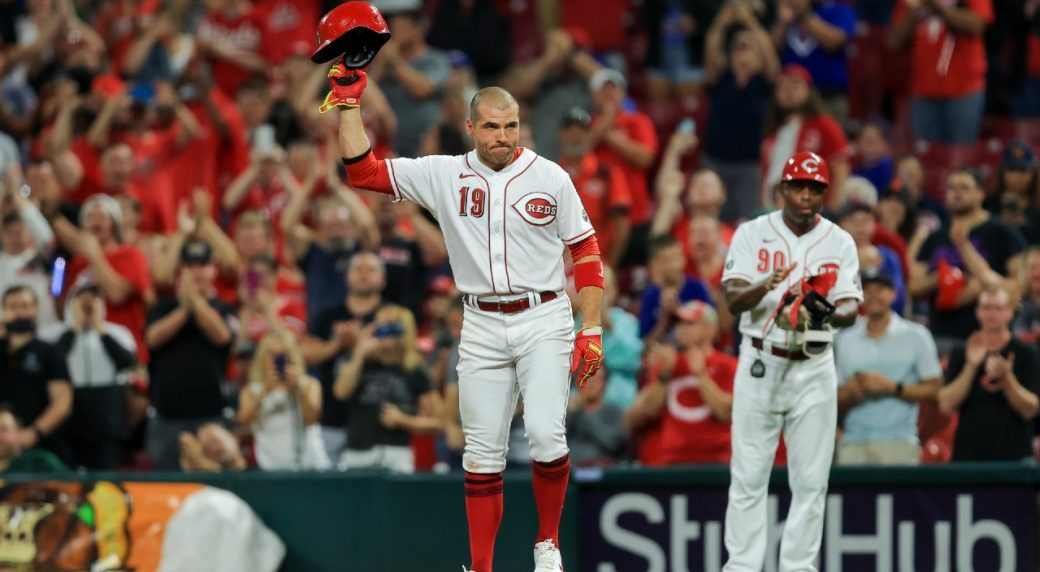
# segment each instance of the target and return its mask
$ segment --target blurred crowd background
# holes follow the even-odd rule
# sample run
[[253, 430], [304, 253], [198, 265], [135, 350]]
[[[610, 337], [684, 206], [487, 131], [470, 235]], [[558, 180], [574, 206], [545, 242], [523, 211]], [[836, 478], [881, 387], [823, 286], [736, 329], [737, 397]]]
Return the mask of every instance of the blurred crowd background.
[[[571, 398], [568, 431], [575, 465], [727, 463], [737, 331], [721, 300], [720, 279], [728, 243], [739, 222], [781, 206], [777, 185], [784, 160], [800, 149], [826, 158], [832, 175], [825, 214], [851, 233], [858, 249], [866, 298], [861, 321], [837, 339], [842, 428], [836, 461], [851, 464], [1033, 459], [1040, 369], [1040, 215], [1040, 0], [378, 0], [394, 36], [372, 64], [361, 111], [378, 157], [466, 153], [468, 101], [480, 86], [503, 85], [521, 102], [521, 143], [566, 168], [582, 198], [608, 265], [604, 371]], [[349, 187], [336, 148], [337, 113], [319, 114], [328, 67], [311, 64], [317, 20], [339, 2], [312, 0], [0, 0], [0, 404], [0, 468], [6, 471], [324, 469], [379, 467], [402, 472], [458, 469], [462, 444], [455, 368], [464, 306], [453, 283], [438, 223], [419, 207]], [[520, 410], [509, 449], [511, 467], [528, 463]]]

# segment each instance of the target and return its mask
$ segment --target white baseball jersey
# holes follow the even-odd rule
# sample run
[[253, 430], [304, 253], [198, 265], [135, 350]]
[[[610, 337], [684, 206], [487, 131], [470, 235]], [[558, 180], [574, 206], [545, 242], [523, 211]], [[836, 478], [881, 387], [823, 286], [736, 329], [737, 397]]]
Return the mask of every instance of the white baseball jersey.
[[464, 293], [476, 295], [503, 295], [528, 291], [560, 291], [566, 286], [562, 255], [564, 246], [574, 244], [595, 233], [569, 175], [556, 164], [526, 149], [521, 149], [518, 157], [501, 171], [494, 171], [480, 162], [474, 151], [458, 156], [429, 156], [417, 159], [401, 158], [387, 160], [392, 188], [397, 199], [413, 201], [429, 210], [440, 223], [457, 287]]
[[843, 299], [862, 301], [862, 290], [859, 277], [859, 261], [857, 249], [851, 236], [837, 225], [822, 217], [811, 231], [799, 237], [783, 222], [781, 211], [774, 211], [741, 224], [733, 235], [721, 281], [737, 279], [755, 283], [765, 278], [776, 270], [797, 262], [787, 281], [766, 294], [756, 307], [741, 315], [740, 330], [743, 335], [765, 339], [775, 345], [801, 345], [787, 330], [772, 326], [777, 308], [787, 290], [801, 279], [827, 272], [836, 272], [839, 277], [827, 297], [833, 303]]

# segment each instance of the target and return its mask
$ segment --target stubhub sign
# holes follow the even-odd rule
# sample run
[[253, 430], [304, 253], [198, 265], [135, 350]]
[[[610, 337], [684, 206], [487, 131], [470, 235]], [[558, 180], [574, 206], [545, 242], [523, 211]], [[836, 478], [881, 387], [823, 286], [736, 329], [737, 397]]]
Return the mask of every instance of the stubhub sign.
[[[823, 538], [818, 565], [821, 572], [1030, 572], [1037, 570], [1037, 498], [1030, 486], [973, 488], [956, 487], [872, 489], [862, 488], [832, 489], [828, 497]], [[726, 494], [725, 488], [688, 489], [658, 488], [644, 490], [592, 488], [583, 491], [580, 500], [580, 571], [585, 572], [718, 572], [725, 562], [724, 529]], [[768, 498], [768, 545], [765, 572], [776, 572], [779, 545], [790, 496], [786, 491]]]

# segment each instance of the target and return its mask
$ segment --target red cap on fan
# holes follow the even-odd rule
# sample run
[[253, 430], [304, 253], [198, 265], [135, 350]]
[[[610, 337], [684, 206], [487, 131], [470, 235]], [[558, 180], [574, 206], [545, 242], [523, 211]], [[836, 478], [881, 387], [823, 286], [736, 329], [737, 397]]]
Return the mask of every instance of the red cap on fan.
[[816, 153], [805, 151], [799, 151], [789, 158], [784, 167], [781, 178], [781, 182], [794, 181], [813, 181], [829, 185], [829, 169], [825, 161]]

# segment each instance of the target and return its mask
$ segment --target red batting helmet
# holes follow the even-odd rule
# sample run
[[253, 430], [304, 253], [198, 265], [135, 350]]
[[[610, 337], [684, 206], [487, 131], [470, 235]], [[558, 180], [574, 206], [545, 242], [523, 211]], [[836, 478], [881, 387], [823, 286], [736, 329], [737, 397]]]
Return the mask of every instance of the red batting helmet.
[[345, 66], [349, 69], [360, 69], [368, 65], [382, 46], [389, 40], [391, 34], [385, 20], [379, 10], [368, 2], [360, 1], [348, 1], [338, 6], [326, 14], [318, 24], [318, 47], [310, 58], [316, 63], [323, 63], [331, 61], [343, 54]]
[[829, 169], [826, 163], [820, 156], [815, 153], [806, 151], [800, 151], [793, 155], [786, 163], [783, 169], [781, 180], [782, 182], [803, 180], [808, 181], [813, 181], [829, 185]]

